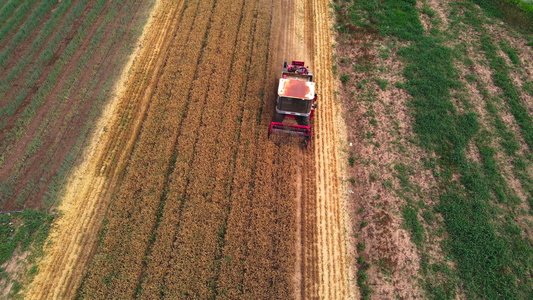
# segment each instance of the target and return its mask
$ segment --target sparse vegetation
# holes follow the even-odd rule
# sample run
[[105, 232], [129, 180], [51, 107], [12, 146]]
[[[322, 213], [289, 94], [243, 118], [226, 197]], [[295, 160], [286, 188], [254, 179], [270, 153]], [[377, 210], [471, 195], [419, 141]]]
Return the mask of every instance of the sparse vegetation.
[[420, 247], [424, 240], [424, 229], [418, 219], [418, 214], [417, 210], [409, 206], [405, 206], [402, 212], [404, 219], [404, 223], [406, 227], [410, 232], [413, 243]]
[[[459, 291], [473, 298], [528, 298], [532, 295], [522, 286], [531, 285], [532, 279], [522, 270], [531, 268], [533, 255], [532, 241], [517, 228], [530, 225], [520, 223], [517, 216], [522, 213], [517, 208], [522, 202], [516, 190], [510, 185], [502, 167], [501, 152], [516, 162], [511, 169], [520, 181], [528, 200], [528, 204], [532, 203], [531, 180], [523, 171], [528, 159], [517, 153], [531, 149], [532, 123], [518, 88], [510, 77], [511, 72], [519, 72], [514, 66], [520, 66], [523, 55], [508, 39], [488, 34], [486, 23], [493, 24], [472, 3], [482, 4], [483, 9], [498, 11], [502, 6], [491, 6], [493, 1], [450, 2], [450, 31], [440, 31], [444, 24], [430, 3], [423, 2], [418, 8], [415, 1], [366, 1], [353, 3], [347, 2], [335, 11], [346, 27], [355, 26], [368, 30], [375, 29], [384, 40], [375, 52], [383, 53], [383, 49], [393, 48], [397, 40], [402, 46], [392, 55], [377, 54], [375, 60], [398, 58], [404, 63], [403, 80], [394, 82], [393, 89], [405, 89], [410, 95], [409, 109], [414, 118], [412, 126], [417, 138], [411, 142], [429, 154], [424, 165], [433, 175], [438, 193], [432, 196], [424, 195], [416, 184], [412, 184], [408, 152], [400, 151], [405, 156], [390, 169], [397, 181], [384, 180], [383, 185], [405, 201], [401, 211], [405, 228], [410, 232], [412, 241], [419, 251], [425, 291], [430, 298], [454, 298]], [[502, 91], [501, 98], [504, 102], [487, 92], [485, 84], [475, 73], [467, 73], [463, 82], [459, 75], [463, 63], [472, 71], [477, 64], [490, 65], [493, 83]], [[432, 241], [441, 237], [444, 229], [448, 237], [442, 247], [443, 255], [453, 257], [457, 267], [457, 272], [428, 255], [429, 248], [436, 248]], [[459, 38], [468, 28], [473, 28], [479, 32], [481, 38], [471, 37], [481, 45], [473, 51], [482, 51], [486, 61], [472, 60], [468, 44], [461, 44]], [[501, 119], [501, 109], [509, 109], [520, 129], [520, 134], [527, 144], [525, 150], [508, 124]], [[491, 122], [488, 126], [478, 113], [479, 103], [464, 87], [468, 83], [475, 86], [483, 97], [482, 109], [486, 109]], [[357, 85], [359, 90], [368, 92], [364, 75]], [[353, 71], [361, 73], [372, 72], [354, 64]], [[416, 199], [434, 199], [437, 205], [420, 202]], [[513, 66], [507, 65], [505, 59], [497, 54], [501, 49]], [[459, 279], [464, 289], [455, 290]], [[382, 90], [386, 88], [376, 78], [376, 83]], [[361, 134], [366, 138], [374, 138], [369, 132]], [[529, 85], [525, 82], [522, 89], [527, 92]], [[422, 24], [420, 15], [424, 15], [426, 24]], [[497, 17], [506, 18], [506, 13], [500, 13]], [[358, 34], [354, 30], [343, 34]], [[510, 5], [511, 1], [501, 1]]]
[[348, 162], [351, 167], [353, 167], [355, 164], [355, 155], [354, 157], [353, 152], [350, 152], [350, 157], [349, 155]]
[[357, 274], [357, 284], [360, 290], [361, 295], [362, 299], [369, 299], [369, 297], [372, 292], [372, 291], [368, 283], [368, 277], [366, 273], [366, 271], [371, 267], [370, 263], [366, 262], [363, 256], [359, 256], [357, 262], [358, 271]]
[[389, 81], [385, 79], [381, 79], [377, 78], [375, 80], [378, 85], [381, 89], [381, 90], [385, 90], [387, 87], [389, 83]]
[[505, 21], [518, 26], [526, 30], [533, 30], [533, 4], [520, 0], [470, 0], [474, 3], [478, 5], [485, 10], [486, 13], [490, 16], [504, 19]]
[[[16, 251], [19, 255], [29, 251], [31, 254], [28, 259], [31, 266], [27, 268], [26, 276], [31, 279], [38, 271], [38, 267], [30, 263], [35, 263], [36, 258], [42, 256], [42, 250], [53, 220], [55, 216], [44, 211], [32, 210], [25, 210], [25, 211], [7, 214], [0, 214], [0, 265], [9, 264], [16, 264], [21, 262], [13, 261], [8, 262]], [[0, 278], [5, 278], [5, 285], [12, 281], [13, 285], [10, 292], [11, 297], [18, 294], [22, 287], [19, 277], [25, 272], [24, 263], [21, 273], [14, 274], [6, 272], [5, 268], [0, 268]]]
[[350, 78], [348, 74], [343, 74], [340, 79], [343, 84], [345, 84], [349, 81], [349, 77]]

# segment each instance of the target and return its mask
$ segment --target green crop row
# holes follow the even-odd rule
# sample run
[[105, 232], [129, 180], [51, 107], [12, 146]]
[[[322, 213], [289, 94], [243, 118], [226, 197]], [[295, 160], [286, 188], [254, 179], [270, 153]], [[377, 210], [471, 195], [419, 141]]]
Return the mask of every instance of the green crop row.
[[520, 98], [519, 94], [509, 74], [509, 67], [507, 66], [504, 58], [497, 55], [497, 47], [493, 43], [492, 38], [485, 34], [481, 39], [482, 47], [493, 71], [492, 77], [496, 86], [500, 87], [503, 92], [503, 97], [520, 128], [523, 136], [530, 149], [533, 149], [533, 124], [530, 116], [525, 106]]
[[13, 14], [21, 4], [24, 0], [10, 0], [10, 1], [2, 5], [0, 5], [1, 9], [0, 10], [0, 24], [4, 24]]
[[[103, 18], [103, 22], [100, 28], [98, 28], [91, 39], [89, 51], [85, 51], [83, 55], [77, 63], [73, 73], [68, 78], [64, 89], [60, 92], [60, 96], [53, 103], [49, 114], [42, 125], [38, 129], [35, 139], [39, 139], [43, 136], [47, 134], [46, 129], [57, 120], [58, 107], [63, 102], [78, 85], [78, 78], [85, 69], [87, 63], [94, 55], [94, 51], [103, 48], [107, 49], [119, 38], [127, 33], [124, 28], [116, 30], [115, 34], [104, 46], [101, 43], [103, 32], [107, 27], [108, 23], [112, 22], [117, 14], [119, 9], [131, 9], [130, 5], [122, 6], [123, 2], [115, 1], [109, 8], [107, 14]], [[85, 88], [77, 91], [78, 101], [85, 101], [82, 98], [84, 90], [91, 91], [99, 80], [91, 81], [91, 86]], [[27, 165], [31, 165], [32, 158], [27, 155], [28, 160], [25, 159], [15, 166], [17, 170]], [[30, 191], [34, 192], [34, 189], [39, 189], [43, 187], [42, 183], [29, 182], [27, 186]], [[16, 202], [20, 204], [19, 202], [26, 201], [29, 196], [22, 193], [17, 198]], [[88, 16], [92, 15], [96, 16], [101, 13], [101, 9], [105, 3], [102, 1], [102, 5], [95, 8], [100, 9], [93, 15], [94, 9]], [[20, 135], [25, 132], [25, 126], [20, 126], [17, 133]], [[67, 122], [72, 117], [72, 113], [78, 113], [73, 111], [63, 122]], [[63, 124], [62, 130], [66, 130], [67, 124]], [[45, 200], [50, 198], [50, 193], [47, 193]], [[125, 21], [132, 19], [131, 13]], [[17, 179], [15, 175], [9, 182]], [[44, 163], [40, 168], [45, 168]], [[91, 22], [86, 22], [86, 24], [91, 24]], [[104, 56], [104, 53], [99, 54]], [[52, 153], [47, 154], [52, 156]], [[96, 68], [93, 72], [96, 72]]]
[[[61, 74], [64, 67], [65, 67], [72, 56], [78, 49], [87, 34], [87, 28], [94, 23], [95, 19], [101, 12], [105, 4], [106, 0], [100, 0], [91, 10], [90, 12], [84, 20], [76, 35], [68, 45], [63, 53], [54, 64], [46, 79], [42, 84], [34, 96], [33, 100], [16, 120], [15, 125], [8, 134], [8, 139], [19, 139], [25, 131], [26, 128], [33, 118], [38, 108], [54, 87]], [[2, 198], [6, 197], [6, 195], [10, 195], [9, 191], [13, 188], [13, 184], [12, 184], [18, 175], [17, 171], [10, 179], [6, 180], [0, 184], [0, 189], [3, 193]], [[25, 160], [24, 159], [16, 165], [15, 169], [20, 169]]]
[[529, 31], [533, 30], [533, 3], [528, 3], [522, 0], [469, 0], [478, 5], [486, 11], [489, 15], [503, 19], [510, 23], [515, 24]]
[[[16, 121], [15, 126], [8, 134], [8, 137], [14, 138], [18, 138], [22, 135], [24, 128], [28, 125], [36, 110], [42, 103], [55, 84], [62, 69], [81, 44], [87, 33], [87, 29], [95, 19], [103, 8], [105, 1], [99, 1], [99, 5], [95, 5], [87, 16], [82, 25], [77, 31], [77, 33], [61, 55], [54, 64], [52, 70], [49, 74], [46, 81], [40, 85], [38, 90], [33, 100], [28, 107]], [[31, 88], [39, 79], [44, 68], [40, 68], [49, 62], [56, 50], [54, 43], [59, 44], [59, 42], [65, 38], [67, 33], [73, 29], [69, 27], [66, 31], [58, 32], [49, 45], [37, 60], [36, 64], [37, 68], [34, 68], [34, 72], [26, 75], [26, 86], [16, 95], [15, 100], [0, 109], [0, 116], [12, 115], [20, 104], [26, 97]], [[73, 14], [68, 17], [68, 24], [72, 24], [81, 14], [84, 8], [86, 1], [76, 7]]]
[[[28, 65], [32, 62], [33, 58], [38, 51], [44, 44], [47, 38], [56, 27], [59, 21], [70, 6], [73, 0], [63, 1], [61, 5], [54, 10], [51, 17], [43, 26], [36, 38], [26, 52], [18, 59], [16, 63], [9, 71], [7, 75], [0, 79], [0, 94], [5, 96], [9, 89], [13, 88], [13, 81], [18, 78]], [[50, 47], [58, 47], [59, 43], [57, 38], [50, 41], [44, 51], [51, 52]], [[12, 58], [12, 53], [8, 54], [6, 53], [5, 65], [7, 62], [8, 56]], [[42, 65], [37, 65], [37, 68], [42, 68]]]
[[[519, 97], [518, 90], [514, 85], [509, 73], [512, 68], [507, 65], [505, 59], [497, 54], [497, 49], [484, 26], [484, 20], [480, 11], [471, 5], [465, 5], [464, 18], [458, 18], [457, 20], [473, 26], [475, 30], [482, 33], [481, 42], [481, 47], [489, 61], [489, 65], [493, 70], [492, 77], [494, 81], [502, 90], [502, 95], [497, 98], [490, 98], [489, 94], [485, 88], [479, 84], [477, 87], [484, 99], [486, 104], [486, 109], [493, 120], [493, 126], [495, 127], [497, 136], [500, 138], [500, 143], [505, 152], [513, 161], [513, 172], [519, 180], [523, 188], [530, 205], [530, 212], [533, 212], [533, 180], [526, 170], [528, 163], [526, 160], [531, 158], [521, 156], [517, 152], [520, 146], [515, 135], [503, 122], [495, 105], [502, 98], [509, 108], [520, 128], [527, 145], [531, 148], [531, 129], [532, 125], [530, 116], [527, 113], [524, 105]], [[507, 40], [503, 40], [499, 43], [502, 51], [507, 55], [513, 64], [518, 65], [520, 61], [519, 62], [517, 49], [512, 48]], [[524, 92], [528, 92], [527, 81], [524, 85]]]
[[[27, 1], [18, 8], [18, 9], [7, 22], [3, 23], [0, 29], [0, 45], [4, 43], [5, 39], [9, 36], [9, 32], [13, 30], [13, 28], [17, 28], [26, 18], [36, 4], [40, 2], [37, 1]], [[41, 6], [46, 5], [42, 1]]]
[[[46, 206], [53, 205], [53, 201], [58, 198], [65, 182], [66, 178], [85, 142], [86, 138], [94, 124], [94, 120], [100, 114], [103, 104], [107, 99], [111, 86], [111, 81], [108, 81], [98, 93], [94, 95], [89, 95], [89, 97], [96, 97], [96, 101], [93, 104], [87, 120], [83, 128], [80, 132], [76, 141], [67, 155], [58, 172], [54, 177], [43, 199]], [[107, 49], [119, 39], [124, 37], [129, 32], [124, 28], [119, 28], [116, 35], [106, 41], [106, 44], [102, 44], [103, 32], [111, 21], [115, 18], [118, 12], [118, 7], [116, 1], [104, 18], [105, 22], [97, 29], [91, 41], [90, 51], [84, 52], [84, 56], [76, 68], [76, 72], [71, 75], [61, 94], [62, 99], [69, 97], [72, 87], [75, 86], [77, 77], [84, 69], [89, 58], [94, 56], [95, 49]], [[128, 41], [124, 43], [121, 53], [124, 53], [124, 57], [129, 56], [128, 49], [123, 48], [130, 45], [134, 37], [129, 37]], [[101, 74], [100, 81], [117, 76], [118, 69], [112, 74]], [[134, 17], [133, 13], [129, 13], [123, 20], [124, 24], [128, 22]], [[125, 9], [129, 12], [134, 12], [133, 8], [129, 2]], [[55, 118], [50, 115], [51, 120]], [[94, 74], [97, 75], [95, 69]]]
[[[33, 11], [32, 15], [28, 17], [27, 21], [19, 28], [17, 32], [13, 37], [10, 42], [0, 55], [0, 68], [5, 68], [8, 61], [14, 53], [15, 49], [23, 43], [29, 36], [34, 29], [39, 25], [46, 14], [52, 9], [54, 5], [54, 1], [42, 1], [40, 5]], [[11, 28], [5, 28], [8, 29], [13, 29]], [[0, 32], [0, 37], [2, 34]], [[7, 34], [7, 32], [3, 34]], [[1, 37], [0, 40], [1, 43]]]
[[[28, 94], [35, 86], [46, 66], [51, 61], [61, 42], [74, 28], [72, 27], [74, 23], [81, 15], [88, 0], [84, 0], [77, 3], [71, 13], [67, 18], [61, 29], [56, 33], [46, 46], [39, 57], [35, 61], [31, 70], [25, 75], [24, 85], [21, 89], [16, 91], [16, 96], [4, 106], [0, 108], [0, 117], [4, 119], [2, 123], [0, 123], [0, 128], [4, 125], [7, 120], [6, 116], [13, 116], [20, 105], [26, 98]], [[71, 45], [81, 42], [75, 40], [84, 33], [79, 31], [73, 40], [67, 47], [66, 52], [68, 52]], [[0, 88], [5, 89], [12, 81], [5, 81]], [[23, 60], [19, 63], [30, 63], [30, 60]], [[18, 71], [10, 72], [9, 76], [13, 76]], [[73, 54], [75, 49], [71, 49]], [[42, 89], [42, 85], [38, 88]], [[11, 79], [10, 77], [5, 79]]]

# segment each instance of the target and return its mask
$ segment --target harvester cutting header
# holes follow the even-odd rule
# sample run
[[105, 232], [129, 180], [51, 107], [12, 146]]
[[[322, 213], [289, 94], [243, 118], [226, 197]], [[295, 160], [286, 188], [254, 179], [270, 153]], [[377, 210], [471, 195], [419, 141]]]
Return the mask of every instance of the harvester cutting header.
[[[287, 65], [284, 61], [282, 76], [279, 81], [278, 91], [278, 95], [276, 103], [276, 111], [274, 121], [270, 126], [269, 136], [272, 141], [274, 135], [290, 137], [289, 139], [274, 140], [278, 142], [296, 144], [307, 147], [309, 144], [311, 136], [311, 129], [310, 122], [312, 118], [314, 110], [317, 106], [316, 102], [317, 98], [315, 91], [315, 84], [313, 81], [313, 74], [309, 72], [308, 67], [304, 66], [304, 62], [298, 61], [293, 61], [291, 65]], [[283, 123], [286, 118], [294, 119], [296, 124], [288, 124]], [[297, 138], [296, 142], [293, 138]]]

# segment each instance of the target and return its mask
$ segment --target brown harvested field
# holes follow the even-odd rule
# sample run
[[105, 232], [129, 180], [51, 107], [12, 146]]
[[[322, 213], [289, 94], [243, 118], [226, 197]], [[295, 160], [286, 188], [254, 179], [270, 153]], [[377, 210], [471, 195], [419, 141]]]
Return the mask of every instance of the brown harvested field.
[[[316, 298], [344, 299], [356, 295], [345, 243], [345, 207], [339, 175], [341, 171], [337, 145], [340, 125], [337, 105], [334, 100], [328, 1], [207, 0], [157, 1], [130, 70], [116, 86], [119, 97], [109, 103], [84, 156], [84, 161], [73, 173], [59, 207], [61, 214], [39, 267], [39, 272], [27, 291], [29, 298], [175, 298]], [[272, 119], [277, 82], [283, 60], [305, 60], [315, 74], [319, 97], [319, 108], [313, 122], [314, 135], [309, 151], [288, 145], [276, 145], [267, 140], [268, 126]]]

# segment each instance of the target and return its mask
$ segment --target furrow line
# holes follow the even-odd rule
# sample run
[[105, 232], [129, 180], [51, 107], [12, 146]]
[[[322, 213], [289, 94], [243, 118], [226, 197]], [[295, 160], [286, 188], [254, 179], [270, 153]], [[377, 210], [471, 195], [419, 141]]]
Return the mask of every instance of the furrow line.
[[[165, 297], [175, 298], [179, 295], [188, 295], [204, 299], [214, 297], [212, 288], [216, 274], [216, 254], [221, 233], [224, 216], [224, 208], [227, 204], [228, 200], [220, 183], [227, 175], [216, 174], [216, 167], [211, 163], [219, 158], [216, 142], [219, 136], [218, 127], [224, 114], [224, 102], [236, 100], [224, 97], [230, 73], [230, 69], [241, 12], [242, 4], [225, 0], [217, 2], [210, 20], [209, 30], [206, 36], [206, 48], [199, 67], [202, 71], [195, 81], [191, 95], [202, 109], [202, 113], [190, 122], [198, 126], [189, 131], [196, 130], [194, 153], [188, 182], [185, 191], [183, 208], [179, 222], [179, 228], [173, 244], [178, 246], [172, 249], [172, 262], [169, 267], [165, 281], [166, 290]], [[217, 165], [223, 168], [223, 173], [227, 173], [228, 161], [224, 160]], [[228, 150], [221, 148], [221, 153]]]
[[[179, 110], [179, 104], [168, 100], [171, 92], [171, 86], [163, 84], [173, 79], [165, 72], [160, 80], [164, 83], [159, 85], [152, 99], [153, 103], [147, 113], [146, 126], [140, 134], [139, 142], [136, 147], [124, 181], [120, 187], [120, 192], [113, 198], [106, 228], [108, 232], [103, 238], [103, 242], [85, 281], [82, 293], [93, 293], [102, 295], [109, 294], [112, 290], [115, 295], [132, 295], [141, 269], [142, 254], [140, 249], [146, 249], [148, 234], [145, 233], [153, 228], [155, 220], [155, 211], [159, 204], [163, 181], [161, 179], [168, 170], [168, 162], [173, 145], [172, 140], [176, 138], [176, 129], [179, 125], [179, 120], [163, 112]], [[106, 278], [111, 274], [117, 274], [108, 280], [112, 283], [104, 288], [97, 288], [92, 283], [99, 278]], [[105, 264], [106, 258], [116, 253], [122, 253], [117, 258], [114, 265]], [[119, 240], [126, 240], [132, 243], [135, 247], [129, 247]], [[183, 4], [178, 2], [173, 8], [175, 13]], [[142, 174], [152, 174], [148, 178]], [[160, 144], [156, 143], [157, 140], [162, 140]], [[142, 185], [138, 184], [142, 180]]]
[[[98, 158], [97, 166], [102, 175], [120, 178], [126, 167], [126, 163], [136, 141], [149, 108], [151, 99], [166, 62], [170, 44], [178, 30], [181, 18], [176, 19], [177, 12], [183, 12], [184, 0], [175, 3], [169, 0], [158, 0], [162, 2], [154, 18], [159, 21], [152, 24], [149, 30], [152, 34], [148, 35], [145, 42], [149, 47], [144, 48], [139, 56], [140, 60], [136, 62], [130, 76], [130, 81], [127, 86], [122, 99], [111, 123], [113, 129], [105, 143], [105, 155]], [[133, 120], [133, 125], [129, 123]]]
[[229, 118], [224, 122], [234, 127], [235, 135], [228, 147], [233, 150], [233, 176], [227, 183], [227, 191], [231, 198], [229, 213], [227, 217], [224, 238], [224, 246], [222, 250], [222, 259], [216, 286], [218, 294], [233, 298], [242, 296], [242, 285], [244, 269], [243, 261], [245, 256], [243, 242], [247, 235], [246, 230], [250, 221], [247, 197], [249, 185], [246, 184], [251, 174], [251, 169], [246, 165], [242, 163], [242, 157], [247, 155], [245, 142], [242, 137], [248, 125], [244, 121], [246, 92], [252, 77], [249, 68], [253, 54], [253, 45], [255, 38], [256, 17], [258, 1], [248, 0], [244, 2], [244, 14], [242, 24], [237, 39], [237, 44], [234, 64], [242, 67], [233, 73], [228, 90], [227, 95], [233, 95], [238, 105], [236, 109], [236, 122]]

